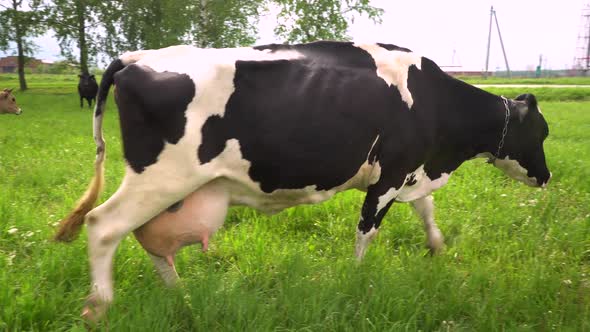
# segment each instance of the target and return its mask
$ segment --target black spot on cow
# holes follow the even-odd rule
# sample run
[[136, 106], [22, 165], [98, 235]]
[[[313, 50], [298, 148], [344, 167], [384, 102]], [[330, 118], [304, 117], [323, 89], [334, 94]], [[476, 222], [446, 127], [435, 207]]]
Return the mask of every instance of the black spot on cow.
[[156, 162], [158, 155], [162, 152], [165, 143], [176, 144], [184, 134], [186, 122], [185, 112], [189, 103], [194, 99], [196, 89], [194, 83], [188, 75], [171, 72], [157, 72], [147, 67], [136, 65], [130, 65], [115, 74], [114, 79], [116, 90], [115, 99], [119, 109], [124, 153], [125, 158], [135, 172], [140, 173], [148, 166]]
[[[264, 192], [271, 192], [278, 189], [297, 189], [313, 185], [319, 190], [330, 189], [342, 184], [355, 175], [368, 156], [373, 162], [379, 159], [381, 166], [394, 163], [381, 158], [381, 150], [392, 148], [413, 131], [405, 125], [411, 115], [402, 101], [397, 88], [388, 86], [376, 73], [376, 67], [373, 59], [367, 52], [348, 43], [323, 42], [304, 45], [272, 45], [258, 48], [276, 50], [294, 49], [306, 55], [304, 59], [268, 61], [237, 61], [234, 82], [235, 90], [228, 101], [223, 117], [211, 115], [202, 128], [202, 143], [198, 150], [199, 161], [206, 164], [222, 152], [228, 140], [235, 139], [239, 142], [243, 158], [251, 162], [249, 176], [259, 184]], [[409, 158], [402, 163], [411, 163], [414, 170], [417, 166], [415, 158]], [[324, 57], [321, 50], [313, 49], [313, 45], [330, 50]], [[371, 148], [378, 135], [379, 139], [375, 147]], [[327, 65], [333, 60], [334, 65]]]
[[183, 201], [182, 200], [175, 203], [167, 208], [166, 211], [172, 213], [179, 211], [180, 209], [183, 205]]
[[407, 48], [401, 47], [394, 45], [391, 44], [377, 43], [377, 45], [390, 51], [396, 51], [407, 52], [411, 52], [411, 50]]
[[408, 178], [406, 182], [407, 187], [408, 186], [412, 186], [416, 184], [417, 182], [416, 178], [415, 173], [411, 173]]

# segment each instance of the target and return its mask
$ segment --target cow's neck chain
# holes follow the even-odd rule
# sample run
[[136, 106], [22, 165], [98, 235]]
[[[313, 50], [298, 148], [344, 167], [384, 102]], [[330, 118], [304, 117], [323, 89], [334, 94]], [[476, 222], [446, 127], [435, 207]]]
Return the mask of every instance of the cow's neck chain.
[[488, 159], [488, 163], [492, 163], [493, 164], [498, 158], [502, 148], [503, 148], [505, 140], [506, 135], [508, 130], [508, 126], [510, 117], [510, 111], [508, 99], [503, 96], [500, 97], [502, 97], [505, 108], [505, 121], [504, 126], [502, 131], [502, 135], [500, 140], [498, 146], [496, 153], [491, 157]]

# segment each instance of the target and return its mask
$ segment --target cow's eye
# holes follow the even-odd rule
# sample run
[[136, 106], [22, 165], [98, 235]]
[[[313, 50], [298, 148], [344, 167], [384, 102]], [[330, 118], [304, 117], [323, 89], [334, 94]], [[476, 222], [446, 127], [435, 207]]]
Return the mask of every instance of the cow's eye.
[[15, 98], [12, 98], [12, 101], [15, 102]]

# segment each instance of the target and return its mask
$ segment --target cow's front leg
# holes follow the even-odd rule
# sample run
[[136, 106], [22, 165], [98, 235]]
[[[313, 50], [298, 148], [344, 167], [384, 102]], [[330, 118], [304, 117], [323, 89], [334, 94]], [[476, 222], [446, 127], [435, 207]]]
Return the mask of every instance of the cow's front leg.
[[360, 218], [357, 229], [357, 234], [355, 250], [356, 256], [359, 261], [364, 257], [367, 247], [370, 242], [376, 235], [382, 220], [388, 210], [395, 200], [395, 198], [400, 191], [393, 186], [384, 186], [379, 183], [369, 187], [363, 205]]
[[421, 218], [424, 224], [424, 228], [427, 236], [427, 245], [433, 255], [434, 254], [439, 253], [442, 249], [444, 245], [444, 238], [441, 232], [435, 222], [434, 217], [434, 201], [432, 195], [428, 195], [424, 197], [413, 201], [411, 203], [414, 209]]

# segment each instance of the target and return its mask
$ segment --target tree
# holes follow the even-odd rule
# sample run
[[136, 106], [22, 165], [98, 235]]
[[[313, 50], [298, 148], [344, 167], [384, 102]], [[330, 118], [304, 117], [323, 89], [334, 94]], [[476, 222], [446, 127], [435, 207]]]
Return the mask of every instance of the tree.
[[[0, 13], [0, 50], [7, 51], [11, 49], [11, 43], [16, 44], [16, 48], [18, 60], [17, 69], [19, 80], [20, 90], [23, 91], [27, 89], [24, 67], [27, 59], [26, 55], [32, 55], [35, 48], [34, 43], [28, 39], [37, 36], [44, 32], [46, 27], [40, 22], [43, 15], [43, 11], [38, 9], [36, 1], [25, 2], [23, 5], [23, 0], [11, 0], [9, 1], [3, 1], [0, 5], [3, 9]], [[30, 10], [24, 10], [26, 6]]]
[[187, 42], [192, 23], [190, 8], [191, 1], [186, 1], [172, 0], [168, 1], [154, 0], [120, 0], [113, 13], [113, 24], [110, 28], [111, 30], [112, 41], [119, 51], [143, 49], [155, 49], [183, 43]]
[[99, 32], [107, 30], [104, 25], [109, 23], [109, 17], [112, 1], [92, 0], [52, 0], [44, 2], [49, 14], [47, 23], [54, 31], [59, 43], [62, 55], [73, 61], [73, 51], [76, 47], [79, 52], [79, 58], [80, 70], [83, 72], [88, 72], [88, 63], [96, 57], [105, 41], [106, 35]]
[[237, 0], [193, 0], [196, 2], [195, 6], [196, 20], [193, 21], [192, 35], [194, 43], [200, 47], [233, 47], [251, 45], [256, 41], [257, 25], [261, 12], [266, 10], [266, 2], [263, 0], [253, 0], [249, 1]]
[[276, 28], [274, 33], [290, 42], [308, 42], [322, 39], [335, 40], [346, 40], [350, 38], [345, 34], [351, 21], [352, 23], [357, 15], [365, 15], [376, 23], [380, 23], [383, 10], [370, 5], [368, 0], [273, 0], [280, 8], [279, 18], [280, 22]]
[[264, 0], [245, 1], [241, 0], [189, 0], [185, 1], [175, 0], [164, 1], [156, 0], [125, 0], [119, 2], [117, 20], [110, 35], [119, 37], [116, 42], [118, 50], [154, 49], [179, 44], [194, 44], [201, 47], [231, 47], [252, 44], [255, 40], [259, 11], [264, 4]]

